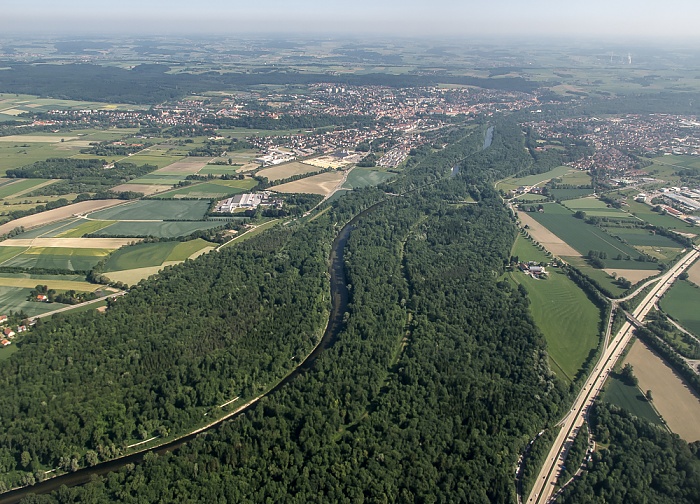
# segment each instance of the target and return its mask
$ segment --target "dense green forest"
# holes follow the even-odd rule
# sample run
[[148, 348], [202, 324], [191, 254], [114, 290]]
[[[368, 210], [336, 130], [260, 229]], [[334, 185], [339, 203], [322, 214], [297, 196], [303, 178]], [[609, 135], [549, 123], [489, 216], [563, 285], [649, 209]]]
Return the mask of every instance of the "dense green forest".
[[279, 230], [177, 267], [166, 268], [157, 281], [143, 281], [124, 298], [114, 301], [105, 315], [91, 312], [56, 318], [40, 324], [21, 341], [21, 351], [0, 363], [0, 384], [5, 391], [0, 406], [0, 470], [5, 487], [30, 482], [44, 470], [59, 467], [67, 470], [117, 456], [130, 443], [156, 436], [164, 437], [182, 432], [222, 411], [217, 406], [238, 396], [250, 398], [276, 382], [314, 347], [326, 322], [329, 303], [326, 272], [332, 229], [327, 218], [320, 218], [301, 228]]
[[0, 66], [5, 67], [0, 84], [0, 92], [20, 93], [68, 99], [131, 103], [158, 103], [169, 100], [175, 100], [194, 92], [241, 88], [262, 84], [283, 85], [306, 85], [320, 82], [350, 85], [405, 87], [420, 87], [434, 85], [439, 83], [469, 85], [490, 89], [530, 92], [537, 88], [537, 84], [520, 77], [507, 77], [487, 78], [453, 75], [396, 75], [385, 73], [353, 74], [304, 73], [293, 71], [263, 69], [245, 73], [229, 73], [209, 72], [193, 74], [187, 73], [168, 73], [170, 66], [155, 64], [141, 64], [130, 70], [120, 68], [87, 64], [50, 64], [34, 65], [0, 60]]
[[587, 471], [566, 488], [556, 502], [577, 504], [598, 503], [624, 503], [635, 504], [645, 502], [679, 504], [700, 502], [700, 443], [689, 444], [658, 426], [607, 403], [597, 403], [590, 416], [593, 430], [598, 442], [609, 446], [594, 453]]
[[[544, 340], [531, 319], [525, 293], [497, 280], [507, 263], [516, 230], [514, 222], [490, 184], [490, 177], [500, 175], [493, 166], [486, 173], [473, 165], [450, 179], [451, 162], [474, 153], [480, 144], [462, 133], [458, 149], [420, 155], [407, 173], [413, 190], [403, 196], [384, 196], [376, 189], [352, 192], [316, 221], [342, 223], [374, 200], [387, 199], [356, 222], [346, 248], [346, 271], [350, 296], [344, 328], [334, 345], [325, 351], [310, 370], [259, 403], [245, 415], [192, 442], [174, 454], [148, 457], [142, 465], [128, 467], [80, 488], [65, 489], [36, 500], [42, 502], [73, 502], [81, 500], [239, 502], [245, 501], [344, 502], [514, 502], [513, 468], [519, 453], [535, 434], [558, 417], [566, 392], [548, 368]], [[142, 291], [163, 290], [182, 273], [174, 269], [162, 279], [137, 290], [137, 299]], [[513, 149], [504, 154], [501, 166], [510, 173], [519, 168], [506, 157], [524, 149]], [[478, 204], [453, 204], [477, 193]], [[309, 235], [306, 254], [319, 247]], [[189, 295], [201, 292], [199, 283], [193, 283]], [[428, 179], [432, 182], [418, 189], [415, 181]], [[235, 325], [238, 315], [226, 319]]]

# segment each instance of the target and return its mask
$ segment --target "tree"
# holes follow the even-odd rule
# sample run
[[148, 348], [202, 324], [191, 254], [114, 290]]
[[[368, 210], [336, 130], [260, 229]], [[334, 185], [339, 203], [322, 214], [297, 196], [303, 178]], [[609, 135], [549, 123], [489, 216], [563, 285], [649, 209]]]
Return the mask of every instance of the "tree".
[[647, 390], [645, 396], [646, 394], [646, 399], [650, 402], [651, 402], [653, 398], [652, 397], [652, 392], [649, 388], [649, 390]]
[[27, 468], [31, 462], [31, 456], [28, 451], [23, 451], [20, 458], [20, 462], [23, 468]]
[[633, 386], [637, 386], [638, 382], [637, 378], [633, 375], [633, 366], [627, 362], [623, 367], [621, 372], [621, 376], [624, 382], [629, 385]]
[[580, 219], [584, 219], [586, 218], [586, 214], [584, 211], [580, 210], [577, 210], [573, 215], [575, 218]]

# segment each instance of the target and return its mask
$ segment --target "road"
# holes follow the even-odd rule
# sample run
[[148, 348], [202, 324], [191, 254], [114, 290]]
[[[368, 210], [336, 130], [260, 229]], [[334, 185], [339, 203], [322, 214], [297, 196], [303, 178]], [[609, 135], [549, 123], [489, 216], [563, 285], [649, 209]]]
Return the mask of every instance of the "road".
[[55, 310], [32, 317], [29, 318], [30, 323], [32, 323], [38, 319], [51, 316], [55, 314], [73, 310], [80, 307], [96, 303], [112, 298], [125, 295], [127, 291], [117, 291], [108, 295], [88, 301], [81, 303], [73, 305], [65, 306], [59, 309]]
[[[597, 397], [616, 362], [623, 353], [633, 335], [634, 328], [630, 322], [626, 321], [607, 347], [603, 349], [601, 357], [594, 370], [588, 378], [567, 415], [561, 423], [562, 427], [536, 480], [526, 503], [541, 504], [549, 502], [564, 466], [567, 453], [584, 421], [589, 409]], [[642, 321], [661, 295], [666, 292], [682, 272], [700, 256], [699, 250], [693, 249], [658, 279], [658, 283], [652, 288], [632, 314], [637, 320]]]

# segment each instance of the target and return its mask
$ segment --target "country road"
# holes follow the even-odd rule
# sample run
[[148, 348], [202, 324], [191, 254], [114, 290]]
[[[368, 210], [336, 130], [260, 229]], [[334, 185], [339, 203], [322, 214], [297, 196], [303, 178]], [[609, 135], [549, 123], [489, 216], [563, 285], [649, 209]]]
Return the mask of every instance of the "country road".
[[62, 307], [62, 308], [45, 313], [29, 318], [30, 323], [32, 323], [38, 319], [48, 317], [56, 314], [73, 310], [80, 307], [96, 303], [112, 298], [125, 295], [127, 291], [117, 291], [108, 295], [78, 304], [66, 306]]
[[[601, 357], [594, 370], [588, 378], [565, 418], [561, 423], [562, 427], [536, 480], [527, 502], [533, 504], [541, 504], [549, 502], [565, 464], [567, 453], [584, 421], [589, 409], [597, 397], [614, 366], [623, 353], [633, 335], [634, 327], [630, 322], [626, 321], [607, 347], [603, 349]], [[683, 271], [693, 263], [700, 255], [698, 249], [693, 249], [658, 279], [657, 283], [633, 312], [632, 316], [638, 321], [642, 321], [661, 295], [669, 289]]]

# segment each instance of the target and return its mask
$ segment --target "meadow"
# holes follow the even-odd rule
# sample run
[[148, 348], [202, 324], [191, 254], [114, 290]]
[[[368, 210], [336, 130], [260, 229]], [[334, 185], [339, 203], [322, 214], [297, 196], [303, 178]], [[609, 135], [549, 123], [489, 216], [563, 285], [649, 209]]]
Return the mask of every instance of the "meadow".
[[639, 418], [643, 418], [657, 425], [663, 425], [662, 420], [646, 399], [643, 394], [637, 386], [628, 385], [612, 374], [606, 383], [605, 392], [603, 396], [604, 400], [626, 410]]
[[593, 193], [593, 189], [579, 188], [563, 188], [559, 189], [551, 189], [550, 193], [555, 199], [560, 200], [568, 200], [582, 197]]
[[[530, 302], [530, 307], [533, 318], [545, 337], [547, 344], [547, 350], [557, 375], [567, 381], [572, 381], [590, 354], [599, 344], [599, 327], [601, 316], [600, 310], [591, 302], [582, 290], [558, 268], [548, 268], [548, 279], [535, 279], [518, 270], [510, 273], [512, 281], [526, 288]], [[522, 262], [532, 260], [539, 262], [549, 261], [548, 257], [523, 236], [519, 235], [510, 254], [519, 257]]]
[[700, 337], [700, 287], [686, 280], [679, 280], [673, 286], [663, 297], [659, 303], [662, 310], [684, 327], [684, 328]]
[[549, 171], [540, 174], [524, 176], [525, 177], [510, 177], [496, 183], [496, 188], [508, 191], [512, 189], [516, 189], [521, 186], [532, 186], [541, 184], [554, 178], [562, 177], [574, 169], [566, 166], [559, 166]]
[[203, 219], [209, 207], [208, 203], [204, 201], [170, 201], [148, 200], [141, 200], [125, 204], [115, 208], [107, 209], [94, 212], [88, 215], [89, 219], [98, 220], [125, 221], [152, 221], [175, 220], [185, 220], [194, 221]]
[[374, 170], [369, 168], [355, 167], [349, 173], [346, 181], [341, 188], [346, 189], [350, 189], [361, 188], [371, 186], [375, 186], [394, 178], [397, 174], [389, 172]]
[[186, 236], [196, 231], [210, 229], [224, 225], [225, 221], [216, 221], [175, 221], [141, 222], [118, 222], [108, 227], [94, 233], [95, 236], [113, 236], [136, 237], [144, 237], [173, 238], [182, 236]]

